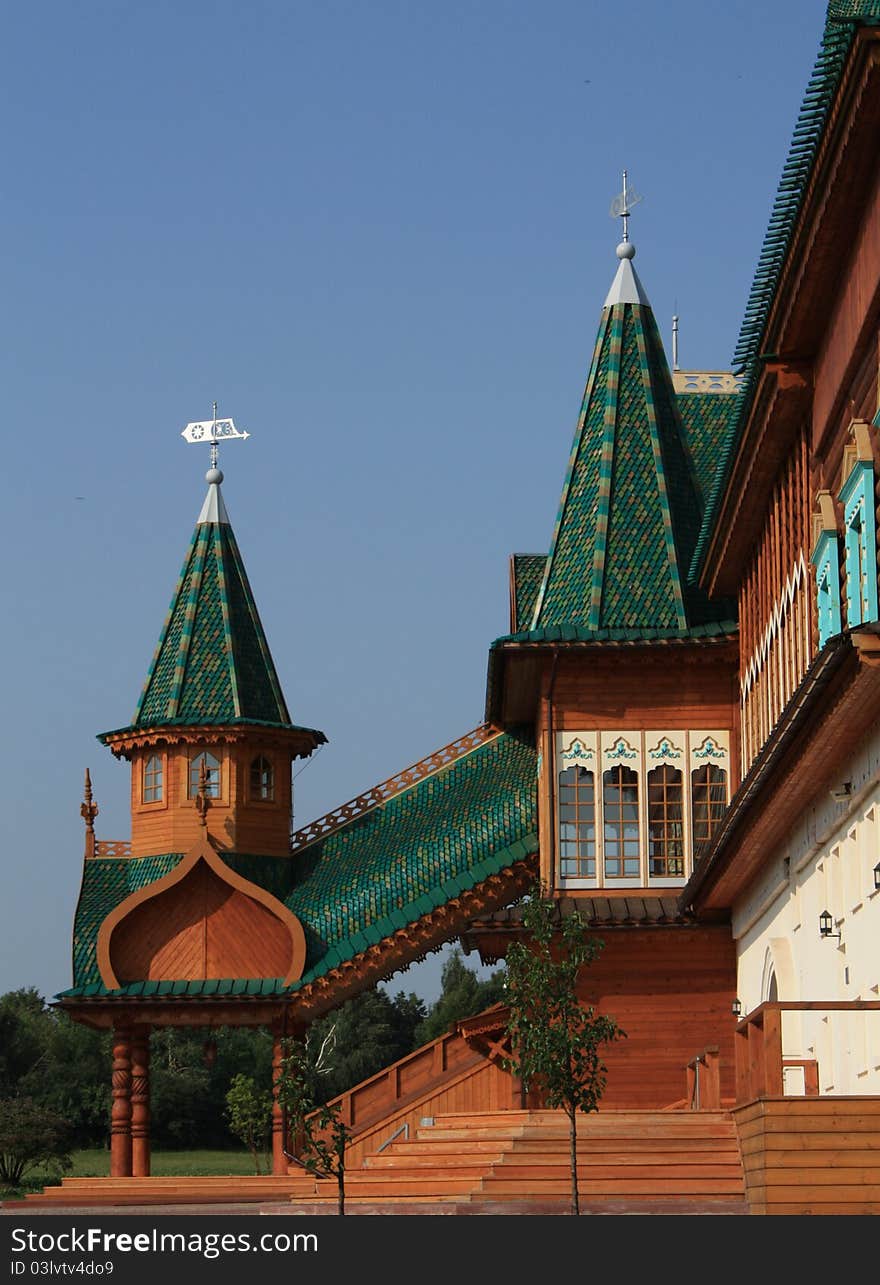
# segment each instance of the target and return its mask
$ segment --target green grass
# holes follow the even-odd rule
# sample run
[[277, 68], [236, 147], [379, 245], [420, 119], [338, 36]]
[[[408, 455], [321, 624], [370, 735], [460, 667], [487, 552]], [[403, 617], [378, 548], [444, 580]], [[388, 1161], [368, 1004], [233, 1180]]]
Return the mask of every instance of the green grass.
[[[251, 1155], [244, 1150], [206, 1150], [172, 1151], [153, 1150], [151, 1158], [151, 1173], [156, 1176], [254, 1175], [254, 1167]], [[63, 1176], [72, 1177], [102, 1177], [110, 1175], [110, 1153], [107, 1149], [78, 1150], [72, 1153], [72, 1168]], [[56, 1185], [59, 1180], [57, 1172], [36, 1170], [27, 1174], [21, 1188], [14, 1190], [0, 1186], [0, 1198], [10, 1199], [27, 1191], [39, 1190], [46, 1185]], [[261, 1169], [264, 1174], [267, 1170], [266, 1156], [261, 1158]]]

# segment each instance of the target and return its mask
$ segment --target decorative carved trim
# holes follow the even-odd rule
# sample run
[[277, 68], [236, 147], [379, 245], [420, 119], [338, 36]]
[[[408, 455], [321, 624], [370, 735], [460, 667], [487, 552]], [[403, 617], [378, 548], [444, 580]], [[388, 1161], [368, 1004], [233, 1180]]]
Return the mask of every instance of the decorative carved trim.
[[235, 872], [224, 863], [209, 841], [202, 838], [184, 857], [170, 873], [133, 893], [116, 907], [104, 920], [99, 931], [97, 946], [97, 963], [103, 983], [109, 989], [118, 989], [121, 985], [111, 961], [111, 942], [114, 931], [136, 908], [173, 887], [186, 877], [199, 861], [204, 861], [218, 878], [266, 908], [287, 927], [291, 938], [291, 962], [283, 981], [288, 986], [302, 975], [306, 953], [305, 935], [299, 919], [283, 903], [266, 891]]
[[743, 378], [728, 371], [695, 371], [673, 370], [672, 375], [673, 386], [676, 393], [737, 393], [742, 388]]
[[291, 749], [295, 757], [307, 756], [316, 748], [314, 735], [306, 730], [286, 729], [247, 724], [243, 725], [189, 725], [177, 727], [162, 726], [110, 734], [102, 738], [116, 758], [130, 758], [133, 751], [140, 748], [186, 744], [234, 744], [248, 741]]
[[335, 968], [290, 997], [292, 1018], [311, 1021], [348, 998], [409, 965], [460, 933], [470, 920], [479, 915], [492, 913], [524, 895], [533, 884], [538, 872], [538, 852], [490, 876], [472, 889], [463, 893]]
[[762, 637], [751, 657], [745, 673], [740, 680], [741, 698], [744, 702], [764, 666], [770, 653], [773, 643], [785, 619], [790, 612], [794, 601], [802, 587], [809, 584], [809, 578], [802, 551], [787, 578], [780, 594], [774, 604]]
[[131, 841], [106, 841], [97, 840], [95, 846], [94, 857], [101, 859], [131, 858]]
[[320, 838], [326, 837], [352, 820], [394, 797], [431, 774], [438, 771], [501, 734], [500, 729], [486, 722], [415, 764], [291, 834], [290, 851], [295, 852]]
[[95, 854], [95, 843], [94, 820], [99, 812], [98, 806], [93, 800], [89, 768], [85, 768], [84, 800], [80, 807], [80, 812], [85, 824], [85, 843], [84, 856], [86, 860], [93, 858]]

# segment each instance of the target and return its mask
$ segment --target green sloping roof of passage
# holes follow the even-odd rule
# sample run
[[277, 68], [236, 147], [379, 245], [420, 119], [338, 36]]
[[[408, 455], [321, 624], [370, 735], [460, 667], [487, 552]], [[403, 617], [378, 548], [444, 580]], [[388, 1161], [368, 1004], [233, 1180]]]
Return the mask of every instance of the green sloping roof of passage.
[[575, 628], [597, 631], [627, 629], [675, 632], [731, 618], [730, 603], [710, 603], [702, 591], [688, 585], [686, 577], [704, 512], [701, 488], [718, 416], [693, 417], [690, 435], [698, 440], [697, 456], [692, 455], [652, 309], [629, 261], [623, 261], [602, 315], [546, 566], [530, 629]]
[[[285, 858], [223, 853], [228, 866], [275, 896], [299, 917], [306, 935], [307, 955], [304, 976], [288, 990], [294, 991], [502, 869], [536, 851], [536, 752], [526, 732], [504, 732], [464, 753], [440, 769]], [[130, 983], [115, 993], [104, 990], [96, 961], [97, 935], [104, 918], [132, 892], [166, 875], [182, 858], [181, 853], [153, 857], [87, 860], [75, 922], [73, 962], [75, 984], [58, 998], [165, 993], [228, 994], [227, 985], [259, 984], [264, 989], [242, 993], [267, 994], [285, 989], [278, 979], [212, 979], [208, 982]], [[178, 986], [180, 991], [147, 990], [161, 986]]]
[[515, 626], [516, 630], [528, 628], [532, 618], [537, 597], [542, 581], [546, 564], [546, 554], [512, 554], [515, 603]]
[[830, 0], [818, 55], [801, 106], [761, 250], [733, 358], [734, 370], [745, 375], [733, 416], [721, 447], [718, 465], [707, 503], [701, 530], [689, 570], [689, 578], [693, 583], [699, 577], [733, 462], [734, 454], [748, 417], [757, 386], [764, 335], [797, 220], [836, 91], [858, 26], [880, 24], [880, 0]]
[[[208, 725], [244, 723], [293, 728], [236, 539], [219, 494], [219, 484], [212, 483], [202, 516], [195, 527], [131, 726], [120, 731], [167, 725]], [[313, 733], [318, 744], [325, 739], [322, 733]], [[103, 733], [101, 740], [115, 733]]]

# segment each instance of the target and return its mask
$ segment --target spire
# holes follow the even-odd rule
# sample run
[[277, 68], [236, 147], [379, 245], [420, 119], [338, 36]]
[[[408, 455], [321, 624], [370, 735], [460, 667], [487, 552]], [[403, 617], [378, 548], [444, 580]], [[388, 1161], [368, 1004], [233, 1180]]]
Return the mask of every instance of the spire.
[[138, 727], [168, 723], [214, 724], [243, 720], [290, 726], [289, 715], [220, 488], [223, 474], [214, 467], [205, 475], [209, 486], [131, 726]]
[[635, 247], [628, 237], [626, 221], [637, 198], [627, 191], [624, 174], [624, 190], [611, 209], [624, 219], [624, 237], [617, 249], [619, 265], [603, 310], [543, 580], [536, 602], [531, 628], [575, 626], [591, 630], [648, 628], [678, 632], [729, 616], [729, 603], [713, 607], [700, 591], [687, 586], [686, 574], [700, 528], [702, 501], [662, 344], [648, 297], [634, 268]]

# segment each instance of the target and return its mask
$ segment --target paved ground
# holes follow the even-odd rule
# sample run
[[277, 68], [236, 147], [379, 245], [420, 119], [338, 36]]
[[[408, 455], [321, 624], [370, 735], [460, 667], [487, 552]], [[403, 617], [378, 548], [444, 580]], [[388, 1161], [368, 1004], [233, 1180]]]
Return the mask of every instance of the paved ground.
[[[22, 1217], [69, 1215], [84, 1217], [123, 1215], [162, 1217], [171, 1215], [188, 1216], [336, 1216], [335, 1205], [321, 1206], [283, 1202], [216, 1203], [151, 1205], [48, 1206], [26, 1201], [4, 1201], [0, 1207], [0, 1215]], [[346, 1206], [346, 1215], [399, 1216], [447, 1216], [458, 1215], [481, 1216], [568, 1216], [568, 1205], [559, 1203], [527, 1202], [470, 1203], [437, 1202], [433, 1203], [398, 1203], [368, 1204], [352, 1203]], [[654, 1202], [650, 1204], [593, 1204], [581, 1201], [581, 1213], [585, 1215], [747, 1215], [748, 1211], [740, 1201], [712, 1203]]]

